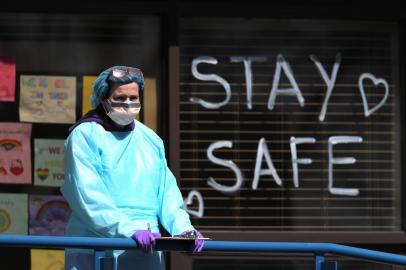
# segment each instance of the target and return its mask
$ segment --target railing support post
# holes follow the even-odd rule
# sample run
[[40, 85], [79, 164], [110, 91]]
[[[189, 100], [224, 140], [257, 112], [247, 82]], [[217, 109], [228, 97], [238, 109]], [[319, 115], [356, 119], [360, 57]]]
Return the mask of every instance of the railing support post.
[[94, 260], [95, 270], [117, 270], [116, 262], [113, 256], [106, 257], [106, 252], [103, 250], [95, 250], [94, 256]]
[[100, 250], [95, 250], [94, 256], [95, 262], [95, 270], [104, 270], [103, 267], [103, 260], [105, 256], [105, 252]]
[[315, 266], [315, 270], [338, 270], [338, 262], [336, 261], [326, 261], [324, 255], [316, 254], [315, 255], [315, 260], [314, 258]]
[[314, 270], [323, 270], [323, 263], [325, 262], [325, 258], [324, 255], [316, 254], [315, 255], [314, 262], [315, 266]]

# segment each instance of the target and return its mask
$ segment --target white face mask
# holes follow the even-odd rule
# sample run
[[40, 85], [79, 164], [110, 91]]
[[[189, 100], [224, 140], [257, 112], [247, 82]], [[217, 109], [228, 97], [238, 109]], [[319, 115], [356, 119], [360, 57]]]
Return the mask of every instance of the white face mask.
[[125, 103], [121, 102], [113, 102], [109, 99], [106, 100], [106, 101], [102, 103], [107, 115], [117, 124], [123, 126], [127, 125], [133, 122], [135, 117], [135, 116], [139, 114], [141, 108], [141, 104], [140, 103], [132, 102]]

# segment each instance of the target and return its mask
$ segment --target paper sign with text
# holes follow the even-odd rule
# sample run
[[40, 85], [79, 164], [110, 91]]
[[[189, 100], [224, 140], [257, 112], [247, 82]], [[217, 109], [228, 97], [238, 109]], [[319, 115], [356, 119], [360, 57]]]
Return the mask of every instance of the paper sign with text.
[[64, 166], [63, 162], [64, 150], [64, 140], [52, 139], [35, 139], [34, 142], [35, 155], [34, 164], [34, 185], [43, 186], [51, 186], [60, 187], [64, 179]]
[[21, 121], [45, 123], [74, 123], [76, 119], [76, 113], [75, 109], [76, 103], [76, 77], [60, 76], [42, 76], [20, 75], [20, 103], [19, 112]]
[[26, 123], [0, 123], [0, 183], [31, 183], [31, 155], [30, 140], [32, 124]]

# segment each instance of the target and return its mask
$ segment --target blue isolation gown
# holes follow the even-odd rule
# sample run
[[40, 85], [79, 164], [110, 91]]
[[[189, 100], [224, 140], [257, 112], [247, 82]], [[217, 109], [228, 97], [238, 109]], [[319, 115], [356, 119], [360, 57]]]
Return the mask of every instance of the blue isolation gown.
[[[161, 139], [150, 129], [136, 120], [134, 130], [126, 132], [114, 132], [106, 131], [103, 126], [94, 122], [85, 122], [75, 127], [65, 143], [65, 180], [61, 188], [61, 192], [73, 210], [71, 218], [67, 228], [67, 236], [74, 236], [120, 238], [130, 238], [136, 230], [146, 230], [149, 222], [152, 232], [159, 232], [158, 221], [172, 235], [180, 234], [185, 231], [194, 229], [191, 224], [189, 216], [183, 208], [183, 199], [175, 178], [167, 166], [163, 143]], [[141, 269], [165, 269], [165, 261], [162, 252], [144, 253], [139, 250], [131, 250], [127, 251], [116, 250], [107, 252], [114, 262], [114, 269], [118, 270]], [[93, 251], [84, 249], [67, 249], [65, 257], [65, 269], [74, 270], [94, 270], [94, 265]]]

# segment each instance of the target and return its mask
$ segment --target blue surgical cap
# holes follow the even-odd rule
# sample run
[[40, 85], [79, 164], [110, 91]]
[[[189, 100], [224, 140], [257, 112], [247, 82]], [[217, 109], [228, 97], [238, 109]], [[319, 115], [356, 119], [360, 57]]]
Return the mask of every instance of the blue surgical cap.
[[[90, 101], [93, 106], [96, 107], [100, 104], [100, 99], [106, 98], [110, 90], [110, 86], [109, 82], [114, 83], [125, 84], [133, 82], [137, 83], [141, 92], [144, 88], [144, 78], [141, 70], [132, 67], [122, 66], [113, 66], [100, 73], [93, 84], [93, 92], [90, 98]], [[110, 75], [111, 71], [116, 69], [127, 71], [131, 71], [124, 76], [120, 78], [114, 77]]]

